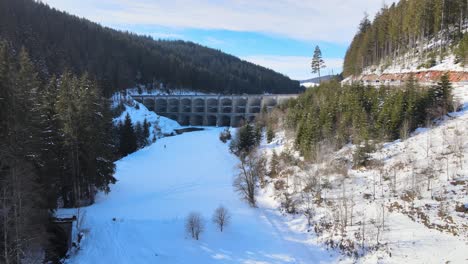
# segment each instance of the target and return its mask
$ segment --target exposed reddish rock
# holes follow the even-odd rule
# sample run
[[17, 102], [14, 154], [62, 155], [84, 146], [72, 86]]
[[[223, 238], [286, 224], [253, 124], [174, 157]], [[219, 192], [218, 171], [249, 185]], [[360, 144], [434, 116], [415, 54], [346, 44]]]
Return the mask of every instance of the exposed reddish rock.
[[[379, 75], [375, 74], [369, 74], [351, 78], [351, 81], [361, 81], [365, 83], [400, 83], [405, 81], [409, 79], [410, 75], [413, 74], [415, 79], [419, 82], [428, 84], [431, 83], [435, 83], [439, 81], [441, 77], [445, 72], [443, 71], [419, 71], [421, 72], [407, 73], [396, 73], [390, 74], [388, 73]], [[451, 71], [453, 72], [448, 72], [450, 81], [455, 83], [462, 82], [468, 82], [468, 72], [459, 72]]]

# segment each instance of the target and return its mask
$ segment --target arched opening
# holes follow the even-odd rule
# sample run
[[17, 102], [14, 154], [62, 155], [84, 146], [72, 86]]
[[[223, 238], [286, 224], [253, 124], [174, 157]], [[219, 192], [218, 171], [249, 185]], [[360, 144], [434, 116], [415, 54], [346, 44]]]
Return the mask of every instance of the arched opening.
[[224, 113], [231, 113], [232, 111], [232, 100], [229, 98], [225, 98], [221, 99], [221, 112]]
[[194, 112], [199, 113], [203, 113], [205, 110], [205, 103], [204, 99], [198, 98], [197, 97], [194, 101]]
[[203, 124], [203, 116], [199, 115], [192, 115], [190, 119], [190, 125], [193, 126], [202, 126]]
[[247, 100], [244, 98], [237, 98], [239, 99], [235, 100], [235, 112], [238, 113], [245, 113], [247, 104]]
[[263, 99], [265, 100], [264, 104], [266, 107], [268, 111], [269, 111], [277, 105], [277, 102], [275, 98], [265, 98], [267, 99]]
[[245, 123], [245, 118], [242, 116], [234, 116], [231, 124], [232, 127], [239, 127], [244, 125]]
[[217, 113], [218, 111], [218, 100], [213, 98], [211, 98], [207, 100], [207, 112], [212, 113]]
[[180, 115], [178, 119], [178, 123], [182, 126], [189, 126], [190, 124], [190, 116], [188, 115]]
[[261, 98], [253, 98], [250, 100], [249, 109], [248, 113], [260, 113], [261, 109]]
[[143, 99], [143, 105], [151, 111], [154, 111], [154, 100], [149, 98], [145, 99], [147, 98]]
[[230, 116], [221, 116], [218, 121], [218, 126], [224, 127], [225, 126], [230, 126], [231, 124], [231, 120]]
[[192, 111], [191, 106], [191, 100], [188, 98], [183, 98], [180, 103], [181, 105], [181, 112], [186, 113], [190, 113]]
[[207, 120], [205, 121], [207, 121], [206, 125], [209, 126], [216, 126], [217, 124], [217, 116], [213, 115], [209, 115], [208, 117], [207, 115]]
[[179, 112], [179, 100], [174, 98], [170, 98], [172, 99], [169, 99], [168, 106], [169, 104], [168, 108], [168, 112], [175, 113]]
[[155, 111], [158, 113], [163, 113], [167, 112], [167, 100], [165, 99], [157, 99], [156, 102]]

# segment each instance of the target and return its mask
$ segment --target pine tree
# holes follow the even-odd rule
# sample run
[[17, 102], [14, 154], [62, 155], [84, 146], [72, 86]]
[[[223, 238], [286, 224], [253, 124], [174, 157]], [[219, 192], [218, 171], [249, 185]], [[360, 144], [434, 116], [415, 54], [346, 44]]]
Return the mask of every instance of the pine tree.
[[438, 82], [437, 86], [434, 87], [434, 102], [437, 108], [439, 106], [442, 112], [441, 114], [447, 114], [447, 112], [451, 110], [451, 104], [453, 100], [452, 91], [452, 86], [450, 82], [449, 75], [448, 73], [444, 73], [441, 77], [440, 81]]
[[279, 158], [276, 152], [277, 151], [273, 151], [272, 156], [270, 162], [270, 164], [269, 177], [274, 178], [277, 176], [278, 176], [279, 170]]
[[2, 213], [1, 217], [0, 232], [1, 241], [0, 246], [0, 262], [21, 263], [26, 254], [33, 253], [31, 249], [44, 246], [45, 232], [44, 228], [48, 218], [48, 210], [43, 202], [44, 192], [36, 172], [38, 147], [37, 132], [37, 106], [35, 101], [40, 85], [35, 69], [26, 51], [22, 49], [17, 57], [11, 56], [4, 46], [0, 44], [0, 78], [4, 81], [2, 89], [0, 110], [7, 112], [6, 119], [2, 120], [2, 126], [0, 136], [0, 196]]
[[271, 143], [275, 136], [275, 133], [271, 125], [270, 125], [268, 126], [267, 127], [267, 143]]
[[150, 125], [146, 118], [145, 117], [143, 124], [143, 132], [144, 142], [144, 146], [145, 146], [149, 145], [150, 129]]
[[319, 82], [321, 82], [320, 70], [323, 68], [325, 68], [325, 64], [322, 58], [322, 54], [320, 49], [319, 46], [316, 46], [314, 52], [311, 64], [312, 72], [313, 74], [318, 73], [319, 78]]
[[247, 124], [239, 128], [234, 138], [230, 144], [230, 150], [235, 154], [241, 157], [247, 155], [260, 144], [261, 136], [261, 128], [253, 126], [249, 124]]
[[130, 115], [127, 113], [122, 127], [120, 141], [120, 151], [119, 151], [122, 156], [125, 156], [136, 151], [137, 149], [137, 140], [134, 129], [132, 123]]
[[39, 110], [41, 118], [40, 125], [40, 131], [39, 138], [41, 143], [40, 148], [40, 172], [41, 182], [48, 191], [47, 196], [48, 208], [56, 208], [58, 198], [62, 191], [59, 187], [61, 186], [60, 182], [62, 179], [64, 171], [64, 163], [63, 156], [65, 155], [63, 147], [63, 138], [60, 132], [60, 124], [58, 119], [58, 115], [56, 110], [56, 106], [58, 91], [57, 79], [54, 75], [41, 92], [39, 97], [40, 105]]
[[142, 125], [139, 121], [137, 122], [136, 123], [134, 127], [135, 133], [135, 134], [137, 141], [137, 148], [143, 148], [145, 146], [144, 143], [145, 138], [144, 137], [144, 133]]

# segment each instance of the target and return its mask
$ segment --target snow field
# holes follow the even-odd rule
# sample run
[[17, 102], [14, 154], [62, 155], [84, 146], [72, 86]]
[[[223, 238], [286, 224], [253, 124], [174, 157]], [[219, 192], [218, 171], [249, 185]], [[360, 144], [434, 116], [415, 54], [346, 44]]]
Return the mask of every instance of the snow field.
[[[94, 205], [81, 209], [86, 212], [82, 229], [87, 230], [79, 251], [69, 259], [66, 263], [199, 263], [205, 264], [212, 263], [335, 263], [334, 257], [316, 245], [314, 240], [308, 236], [290, 229], [275, 209], [263, 208], [249, 208], [233, 190], [232, 183], [237, 158], [228, 152], [228, 144], [223, 144], [218, 137], [223, 128], [208, 128], [204, 131], [187, 133], [178, 136], [162, 138], [152, 145], [126, 157], [116, 163], [117, 167], [116, 176], [118, 180], [108, 195], [99, 194]], [[192, 211], [200, 212], [206, 221], [206, 230], [199, 241], [192, 240], [184, 231], [184, 219]], [[222, 203], [232, 214], [232, 222], [222, 234], [211, 222], [211, 217], [214, 211]]]

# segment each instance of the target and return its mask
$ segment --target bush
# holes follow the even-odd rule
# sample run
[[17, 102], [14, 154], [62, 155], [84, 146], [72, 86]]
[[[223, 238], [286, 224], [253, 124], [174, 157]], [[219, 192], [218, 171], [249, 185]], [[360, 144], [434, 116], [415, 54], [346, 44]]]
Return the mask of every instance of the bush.
[[232, 138], [231, 133], [229, 128], [226, 128], [225, 130], [221, 132], [219, 137], [222, 142], [225, 143]]

